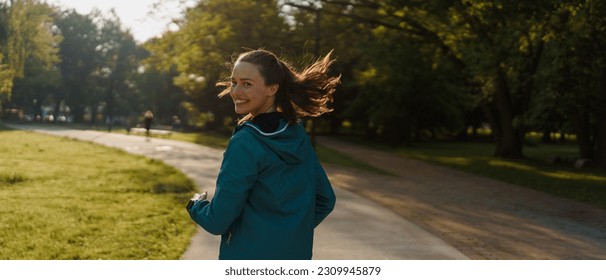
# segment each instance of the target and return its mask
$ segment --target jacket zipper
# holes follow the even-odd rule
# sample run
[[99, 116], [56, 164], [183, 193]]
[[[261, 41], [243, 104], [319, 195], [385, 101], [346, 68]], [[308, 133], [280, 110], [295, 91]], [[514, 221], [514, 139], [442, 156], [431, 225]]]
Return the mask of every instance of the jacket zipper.
[[228, 234], [227, 240], [226, 241], [226, 245], [230, 245], [231, 237], [232, 239], [232, 234], [231, 229], [229, 229]]

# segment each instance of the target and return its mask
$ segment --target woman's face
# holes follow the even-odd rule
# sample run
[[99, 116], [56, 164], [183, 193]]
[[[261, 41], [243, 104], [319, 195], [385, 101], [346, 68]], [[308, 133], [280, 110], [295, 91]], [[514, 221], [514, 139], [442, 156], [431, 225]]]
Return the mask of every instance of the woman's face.
[[242, 115], [250, 113], [254, 117], [265, 112], [274, 111], [275, 95], [279, 85], [272, 85], [266, 86], [265, 82], [256, 65], [246, 62], [238, 61], [233, 68], [231, 79], [231, 90], [230, 94], [235, 106], [235, 112]]

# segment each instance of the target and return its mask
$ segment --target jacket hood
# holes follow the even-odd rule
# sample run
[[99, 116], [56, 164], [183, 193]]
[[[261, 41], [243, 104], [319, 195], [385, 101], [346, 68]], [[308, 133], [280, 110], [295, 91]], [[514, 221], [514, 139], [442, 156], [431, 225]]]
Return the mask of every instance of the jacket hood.
[[279, 158], [280, 158], [288, 164], [296, 164], [305, 160], [311, 151], [310, 146], [305, 143], [309, 141], [306, 133], [301, 124], [290, 124], [283, 119], [281, 119], [278, 128], [275, 132], [269, 133], [263, 132], [258, 126], [251, 122], [245, 122], [235, 127], [234, 134], [243, 129], [247, 130], [258, 139], [270, 150], [277, 154]]

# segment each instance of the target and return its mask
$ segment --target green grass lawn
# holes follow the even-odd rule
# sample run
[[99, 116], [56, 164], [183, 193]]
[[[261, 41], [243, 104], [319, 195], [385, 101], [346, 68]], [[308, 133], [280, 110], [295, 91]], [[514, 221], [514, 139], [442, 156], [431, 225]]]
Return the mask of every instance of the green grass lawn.
[[226, 148], [230, 138], [229, 136], [222, 135], [214, 133], [193, 133], [173, 132], [169, 139], [173, 140], [189, 142], [211, 147], [222, 149]]
[[98, 145], [28, 132], [3, 129], [0, 124], [0, 254], [1, 259], [179, 259], [189, 244], [190, 238], [195, 232], [195, 225], [191, 222], [184, 209], [185, 202], [194, 193], [194, 183], [175, 169], [159, 162]]

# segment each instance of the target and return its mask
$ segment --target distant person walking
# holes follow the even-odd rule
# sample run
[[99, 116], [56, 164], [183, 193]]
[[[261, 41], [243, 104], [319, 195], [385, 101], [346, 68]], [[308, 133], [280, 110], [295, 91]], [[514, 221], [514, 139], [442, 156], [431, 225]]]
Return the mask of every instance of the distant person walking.
[[154, 116], [152, 112], [149, 110], [144, 113], [144, 124], [146, 131], [146, 139], [149, 140], [150, 136], [150, 131]]
[[172, 124], [173, 130], [178, 131], [182, 130], [181, 129], [181, 121], [179, 117], [175, 115], [172, 118]]
[[210, 233], [221, 236], [219, 259], [312, 259], [314, 230], [333, 210], [336, 199], [333, 189], [313, 149], [301, 121], [301, 117], [316, 117], [331, 110], [328, 106], [340, 78], [327, 76], [328, 68], [334, 61], [330, 59], [330, 54], [299, 73], [267, 50], [254, 50], [240, 55], [233, 66], [231, 81], [218, 84], [227, 87], [219, 96], [231, 96], [237, 114], [243, 115], [235, 129], [225, 152], [216, 183], [216, 191], [211, 201], [206, 200], [206, 193], [194, 196], [187, 208], [192, 219]]

